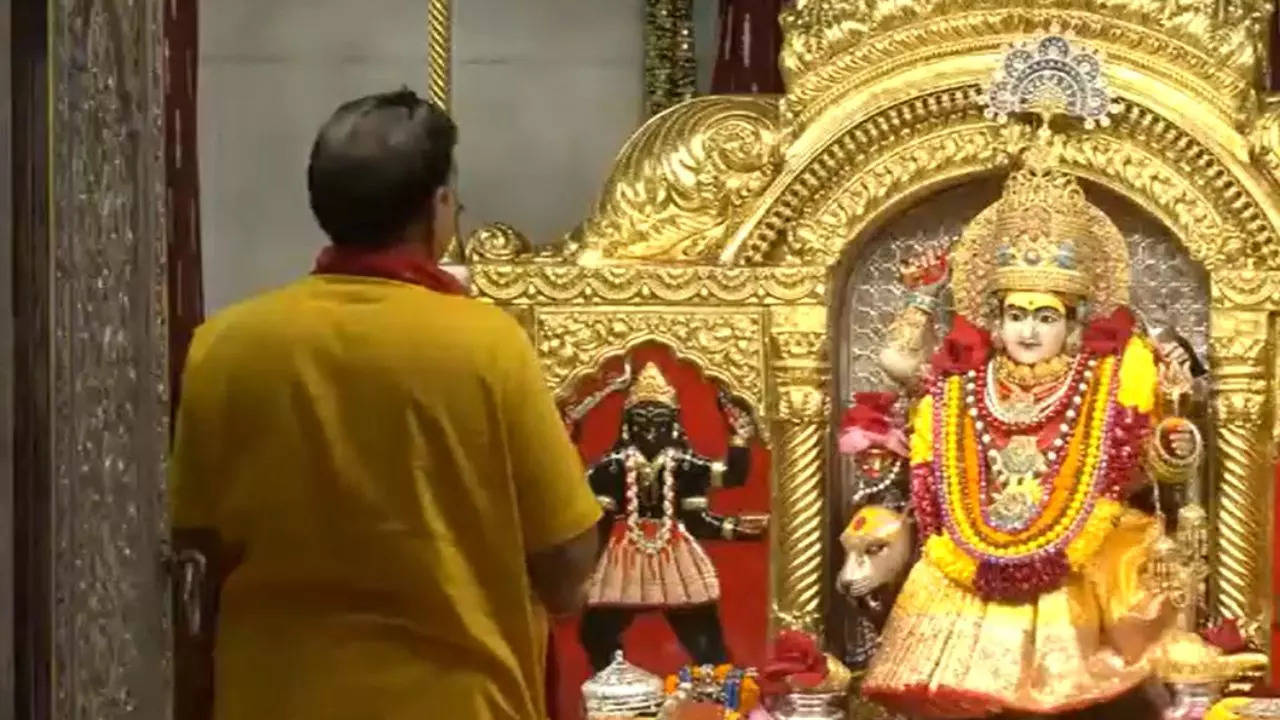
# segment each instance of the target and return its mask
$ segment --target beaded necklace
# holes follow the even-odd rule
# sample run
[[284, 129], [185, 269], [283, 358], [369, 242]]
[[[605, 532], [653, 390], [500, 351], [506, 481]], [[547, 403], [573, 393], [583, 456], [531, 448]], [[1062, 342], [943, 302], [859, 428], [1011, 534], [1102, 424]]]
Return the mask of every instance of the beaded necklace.
[[945, 377], [933, 385], [933, 463], [916, 471], [932, 474], [933, 478], [918, 478], [937, 488], [936, 512], [942, 533], [928, 537], [924, 553], [948, 576], [975, 589], [983, 598], [1013, 601], [1025, 600], [1060, 585], [1067, 573], [1093, 555], [1121, 508], [1113, 491], [1126, 475], [1132, 459], [1124, 449], [1124, 434], [1110, 432], [1121, 409], [1116, 402], [1118, 357], [1108, 356], [1097, 362], [1093, 382], [1084, 382], [1074, 421], [1064, 422], [1050, 468], [1032, 479], [1041, 494], [1032, 512], [1021, 523], [997, 524], [989, 511], [993, 488], [989, 483], [989, 437], [979, 429], [980, 414], [971, 413], [978, 373]]
[[[675, 467], [679, 453], [669, 448], [662, 451], [650, 462], [637, 448], [629, 447], [624, 451], [627, 537], [631, 544], [647, 555], [656, 555], [669, 546], [675, 526]], [[642, 471], [650, 477], [660, 473], [662, 478], [662, 516], [659, 521], [657, 531], [652, 539], [648, 537], [640, 522], [639, 476]]]

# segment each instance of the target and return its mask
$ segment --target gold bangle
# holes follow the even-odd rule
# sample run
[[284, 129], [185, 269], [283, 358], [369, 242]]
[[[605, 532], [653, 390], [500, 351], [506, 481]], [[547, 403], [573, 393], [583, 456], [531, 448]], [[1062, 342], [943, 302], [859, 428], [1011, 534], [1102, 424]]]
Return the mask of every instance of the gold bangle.
[[1146, 454], [1148, 466], [1157, 480], [1169, 483], [1183, 483], [1192, 475], [1199, 463], [1203, 452], [1203, 439], [1198, 427], [1187, 421], [1194, 441], [1194, 450], [1187, 458], [1175, 458], [1162, 447], [1159, 429], [1149, 441]]
[[722, 462], [716, 461], [711, 463], [710, 468], [710, 485], [714, 488], [719, 488], [723, 487], [725, 474], [727, 470], [726, 464]]
[[704, 496], [687, 497], [681, 501], [681, 509], [690, 512], [706, 511], [709, 507], [709, 500]]
[[734, 538], [738, 519], [731, 517], [723, 519], [721, 526], [721, 534], [724, 540], [733, 540]]
[[597, 501], [603, 510], [611, 512], [616, 510], [617, 506], [616, 502], [613, 498], [606, 496], [596, 496]]

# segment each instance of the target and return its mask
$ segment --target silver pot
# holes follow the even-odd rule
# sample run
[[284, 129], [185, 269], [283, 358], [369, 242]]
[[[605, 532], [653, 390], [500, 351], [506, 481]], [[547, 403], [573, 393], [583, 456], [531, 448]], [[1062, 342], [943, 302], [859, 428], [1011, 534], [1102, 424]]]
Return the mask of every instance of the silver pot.
[[613, 663], [585, 683], [582, 687], [585, 715], [588, 720], [614, 720], [618, 718], [657, 718], [663, 703], [663, 681], [658, 677], [626, 662], [619, 650]]
[[1222, 688], [1222, 683], [1174, 683], [1170, 685], [1173, 695], [1172, 704], [1162, 714], [1163, 720], [1201, 720], [1208, 711], [1221, 696]]
[[845, 720], [845, 695], [838, 693], [793, 693], [784, 696], [770, 713], [775, 720]]

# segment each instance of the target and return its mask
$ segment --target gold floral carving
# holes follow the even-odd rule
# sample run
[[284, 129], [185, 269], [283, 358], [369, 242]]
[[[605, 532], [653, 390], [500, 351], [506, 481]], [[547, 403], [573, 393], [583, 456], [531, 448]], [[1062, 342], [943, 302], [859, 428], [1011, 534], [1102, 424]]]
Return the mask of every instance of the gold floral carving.
[[473, 290], [481, 295], [503, 303], [536, 304], [550, 303], [583, 304], [613, 303], [728, 304], [770, 304], [823, 301], [826, 297], [827, 269], [822, 266], [738, 267], [630, 264], [587, 267], [576, 265], [484, 263], [470, 266]]
[[1117, 63], [1132, 64], [1156, 76], [1172, 76], [1181, 84], [1194, 84], [1198, 96], [1219, 111], [1238, 115], [1248, 105], [1264, 54], [1261, 39], [1267, 11], [1264, 5], [1223, 9], [1223, 5], [1191, 0], [1059, 0], [811, 0], [800, 2], [782, 16], [785, 39], [781, 62], [788, 84], [787, 112], [794, 121], [803, 126], [836, 105], [849, 90], [941, 57], [982, 50], [996, 51], [1010, 38], [1056, 26], [1104, 52]]
[[[1017, 126], [1003, 129], [983, 117], [975, 98], [977, 86], [925, 95], [889, 109], [846, 130], [782, 188], [771, 189], [767, 204], [752, 223], [741, 227], [721, 259], [746, 264], [775, 261], [779, 256], [814, 263], [829, 263], [843, 254], [848, 243], [883, 216], [933, 186], [1005, 167], [1012, 154], [1027, 139]], [[1237, 269], [1280, 269], [1280, 238], [1257, 199], [1241, 185], [1227, 166], [1198, 140], [1155, 113], [1132, 102], [1120, 100], [1109, 129], [1072, 135], [1065, 146], [1062, 161], [1067, 168], [1123, 193], [1170, 226], [1182, 238], [1192, 255], [1209, 269], [1227, 265]]]
[[511, 262], [530, 255], [534, 251], [527, 238], [513, 227], [504, 223], [492, 223], [478, 229], [469, 236], [466, 245], [467, 262], [474, 263], [479, 261], [494, 262]]
[[1250, 155], [1255, 164], [1266, 172], [1273, 183], [1280, 183], [1280, 97], [1269, 97], [1264, 103], [1263, 111], [1255, 121], [1248, 135]]
[[1242, 268], [1229, 273], [1224, 273], [1214, 277], [1212, 287], [1214, 306], [1237, 309], [1272, 310], [1280, 310], [1280, 271], [1261, 271]]
[[774, 176], [781, 162], [780, 134], [777, 125], [777, 100], [763, 97], [706, 97], [687, 102], [650, 120], [625, 144], [601, 197], [588, 220], [570, 234], [569, 242], [584, 248], [580, 263], [589, 264], [603, 260], [661, 260], [669, 262], [690, 262], [717, 256], [724, 243]]
[[700, 312], [687, 309], [678, 312], [633, 308], [602, 308], [595, 310], [538, 310], [534, 320], [536, 342], [547, 382], [561, 399], [570, 397], [579, 381], [597, 371], [605, 359], [622, 355], [637, 344], [653, 341], [669, 346], [679, 356], [694, 363], [709, 377], [723, 383], [728, 391], [748, 402], [759, 417], [764, 407], [764, 361], [762, 316], [758, 310], [711, 310]]
[[1268, 591], [1263, 564], [1270, 539], [1266, 536], [1271, 478], [1266, 421], [1268, 386], [1269, 319], [1266, 312], [1234, 311], [1214, 311], [1212, 318], [1211, 354], [1215, 369], [1217, 430], [1218, 476], [1215, 489], [1218, 510], [1216, 518], [1217, 530], [1212, 576], [1216, 609], [1221, 615], [1237, 619], [1246, 632], [1257, 635], [1265, 626]]

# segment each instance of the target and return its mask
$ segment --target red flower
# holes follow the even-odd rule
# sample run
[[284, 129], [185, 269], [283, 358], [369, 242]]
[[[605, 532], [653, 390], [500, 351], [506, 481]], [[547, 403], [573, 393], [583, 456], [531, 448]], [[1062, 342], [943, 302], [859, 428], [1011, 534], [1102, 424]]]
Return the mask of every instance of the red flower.
[[893, 407], [897, 400], [897, 392], [863, 392], [854, 394], [852, 406], [847, 409], [842, 419], [841, 430], [856, 427], [873, 434], [888, 434], [892, 428], [890, 417]]
[[934, 369], [943, 374], [958, 374], [981, 368], [990, 356], [991, 344], [989, 334], [971, 323], [962, 316], [956, 315], [951, 330], [933, 356], [931, 362]]
[[1116, 308], [1110, 315], [1093, 320], [1086, 328], [1083, 335], [1083, 346], [1094, 355], [1105, 355], [1118, 353], [1123, 349], [1132, 335], [1134, 326], [1134, 317], [1127, 307], [1122, 306]]
[[819, 649], [816, 638], [804, 632], [789, 630], [780, 632], [775, 638], [773, 652], [769, 660], [761, 670], [761, 678], [772, 684], [783, 684], [799, 688], [811, 688], [822, 682], [826, 676], [827, 667], [826, 658]]
[[862, 392], [854, 393], [853, 398], [854, 405], [863, 405], [879, 411], [885, 415], [891, 412], [898, 399], [898, 393], [890, 391], [884, 391], [880, 392]]
[[1202, 631], [1202, 637], [1208, 642], [1218, 647], [1228, 654], [1243, 652], [1247, 649], [1247, 642], [1240, 631], [1237, 622], [1230, 617], [1217, 624]]

